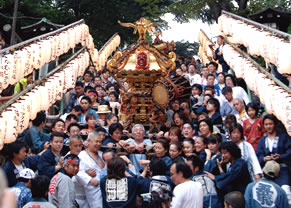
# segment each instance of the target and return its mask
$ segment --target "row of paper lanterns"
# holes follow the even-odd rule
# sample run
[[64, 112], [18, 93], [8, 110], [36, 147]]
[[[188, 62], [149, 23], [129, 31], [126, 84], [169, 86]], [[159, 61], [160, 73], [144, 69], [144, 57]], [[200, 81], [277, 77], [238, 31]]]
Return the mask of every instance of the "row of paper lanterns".
[[285, 126], [290, 136], [291, 134], [291, 95], [287, 91], [280, 87], [275, 84], [273, 80], [270, 79], [264, 74], [259, 71], [254, 64], [247, 59], [243, 57], [231, 46], [226, 44], [223, 49], [224, 59], [228, 64], [234, 71], [237, 77], [243, 78], [248, 86], [260, 99], [260, 100], [265, 106], [268, 113], [276, 115], [278, 119], [280, 119]]
[[[200, 43], [199, 50], [198, 52], [200, 57], [202, 61], [202, 64], [205, 65], [214, 60], [213, 54], [211, 49], [210, 49], [209, 45], [213, 45], [213, 43], [207, 36], [203, 30], [200, 30], [198, 34], [198, 39]], [[222, 69], [221, 65], [218, 65], [218, 71], [222, 71]]]
[[285, 73], [291, 74], [291, 52], [290, 54], [291, 46], [291, 40], [284, 40], [283, 38], [275, 36], [272, 32], [267, 31], [246, 23], [240, 20], [235, 19], [223, 13], [218, 19], [218, 26], [221, 32], [226, 36], [232, 36], [233, 43], [238, 44], [242, 44], [248, 48], [248, 52], [252, 55], [262, 56], [267, 63], [271, 63], [277, 66], [279, 73]]
[[66, 30], [60, 33], [53, 36], [49, 36], [44, 39], [38, 41], [30, 44], [10, 54], [6, 54], [1, 57], [0, 66], [0, 92], [4, 89], [8, 87], [9, 84], [13, 85], [14, 84], [24, 77], [33, 72], [34, 69], [39, 69], [44, 65], [55, 59], [61, 55], [68, 52], [70, 48], [74, 48], [77, 44], [81, 43], [83, 46], [86, 45], [88, 49], [91, 56], [95, 59], [94, 65], [97, 66], [98, 60], [98, 51], [94, 48], [94, 44], [93, 39], [89, 33], [89, 27], [85, 24], [80, 24]]
[[211, 60], [206, 54], [202, 46], [200, 45], [199, 47], [199, 51], [198, 52], [203, 65], [205, 65], [211, 61]]
[[120, 44], [121, 38], [120, 40], [120, 36], [116, 34], [116, 35], [109, 40], [99, 52], [99, 65], [98, 70], [103, 70], [103, 69], [105, 66], [108, 58], [117, 48]]
[[35, 119], [38, 112], [44, 110], [48, 110], [50, 106], [54, 104], [57, 101], [62, 99], [64, 93], [69, 89], [74, 88], [77, 77], [82, 76], [85, 70], [89, 66], [90, 60], [89, 54], [87, 51], [82, 53], [68, 63], [64, 68], [48, 78], [43, 86], [38, 86], [33, 89], [27, 93], [6, 109], [0, 116], [0, 149], [2, 149], [4, 143], [10, 143], [15, 141], [19, 133], [23, 132], [29, 125], [29, 121]]
[[200, 45], [202, 48], [204, 52], [207, 56], [207, 57], [212, 58], [213, 58], [212, 50], [210, 49], [209, 45], [213, 45], [213, 41], [212, 43], [211, 41], [201, 29], [198, 34], [198, 39], [200, 43]]

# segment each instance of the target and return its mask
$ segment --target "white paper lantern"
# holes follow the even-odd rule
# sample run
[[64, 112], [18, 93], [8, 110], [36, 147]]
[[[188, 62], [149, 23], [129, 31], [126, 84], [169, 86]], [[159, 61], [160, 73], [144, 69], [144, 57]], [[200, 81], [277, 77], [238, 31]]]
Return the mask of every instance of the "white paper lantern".
[[1, 125], [0, 132], [0, 150], [3, 148], [6, 134], [7, 122], [1, 115], [0, 120], [0, 127]]
[[5, 119], [7, 121], [5, 139], [4, 141], [6, 144], [11, 143], [15, 141], [17, 137], [17, 123], [15, 111], [12, 109], [6, 109], [8, 110], [2, 113], [3, 119]]
[[283, 42], [285, 43], [281, 43], [278, 59], [278, 71], [283, 74], [284, 73], [290, 74], [291, 72], [291, 52], [290, 54], [291, 48], [291, 43]]
[[15, 103], [11, 105], [10, 108], [11, 110], [12, 108], [15, 113], [16, 123], [17, 121], [16, 125], [16, 128], [17, 134], [21, 133], [21, 131], [20, 120], [22, 115], [22, 111], [21, 104], [19, 103]]

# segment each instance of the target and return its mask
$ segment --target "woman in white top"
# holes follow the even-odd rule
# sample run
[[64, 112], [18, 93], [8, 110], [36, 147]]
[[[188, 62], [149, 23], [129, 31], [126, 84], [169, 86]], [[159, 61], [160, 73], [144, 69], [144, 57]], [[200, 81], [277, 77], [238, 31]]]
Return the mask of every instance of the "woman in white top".
[[240, 124], [236, 123], [232, 125], [232, 127], [230, 129], [230, 138], [233, 142], [237, 144], [241, 150], [242, 158], [248, 165], [249, 172], [252, 179], [253, 180], [257, 181], [260, 179], [262, 172], [262, 170], [255, 152], [251, 144], [245, 141], [244, 138], [243, 132], [243, 128]]

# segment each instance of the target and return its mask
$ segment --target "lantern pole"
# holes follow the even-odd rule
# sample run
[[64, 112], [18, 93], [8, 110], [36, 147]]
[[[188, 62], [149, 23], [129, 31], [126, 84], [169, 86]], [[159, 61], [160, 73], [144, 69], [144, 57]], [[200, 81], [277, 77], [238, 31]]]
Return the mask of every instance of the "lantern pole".
[[19, 1], [20, 0], [15, 0], [14, 3], [14, 10], [13, 15], [12, 30], [10, 42], [10, 45], [14, 45], [15, 41], [15, 32], [16, 28], [17, 16]]
[[7, 102], [0, 106], [0, 112], [4, 111], [8, 106], [12, 104], [22, 96], [29, 92], [30, 91], [35, 87], [39, 85], [47, 79], [56, 72], [60, 70], [67, 65], [70, 61], [74, 59], [80, 54], [86, 50], [86, 48], [85, 46], [82, 48], [68, 59], [61, 64], [55, 68], [44, 77], [42, 79], [38, 80], [37, 80], [27, 88], [19, 93], [11, 99], [7, 101]]
[[235, 19], [237, 19], [252, 25], [262, 29], [264, 29], [270, 32], [274, 35], [283, 36], [285, 38], [289, 38], [287, 39], [291, 40], [291, 34], [286, 33], [273, 28], [267, 26], [251, 20], [229, 12], [223, 10], [222, 13], [223, 14], [229, 15], [230, 16]]
[[30, 39], [22, 42], [0, 50], [0, 54], [2, 54], [8, 51], [12, 50], [12, 51], [17, 49], [18, 48], [24, 47], [29, 44], [36, 41], [41, 40], [48, 37], [48, 36], [52, 36], [56, 34], [60, 33], [68, 29], [69, 28], [73, 27], [80, 24], [85, 23], [83, 19], [82, 19], [78, 21], [63, 27], [57, 30], [41, 35]]
[[234, 44], [232, 43], [225, 37], [225, 42], [232, 46], [235, 50], [239, 52], [242, 56], [252, 62], [252, 64], [254, 64], [260, 72], [264, 74], [270, 79], [274, 81], [277, 85], [281, 87], [289, 93], [291, 93], [291, 88], [290, 88], [283, 83], [273, 75], [271, 73], [267, 72], [267, 70], [260, 65], [254, 60], [245, 52], [240, 49]]

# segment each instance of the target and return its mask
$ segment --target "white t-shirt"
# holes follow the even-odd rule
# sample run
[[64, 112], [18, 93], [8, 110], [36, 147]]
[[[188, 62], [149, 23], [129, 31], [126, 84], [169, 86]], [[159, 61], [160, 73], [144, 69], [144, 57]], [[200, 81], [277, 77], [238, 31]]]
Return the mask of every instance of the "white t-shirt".
[[248, 95], [245, 90], [241, 87], [240, 86], [236, 86], [232, 88], [233, 92], [233, 98], [236, 99], [234, 98], [239, 98], [243, 100], [244, 100], [244, 101], [246, 105], [250, 102], [249, 99]]
[[19, 173], [24, 169], [22, 164], [20, 165], [15, 165], [15, 166], [17, 169]]
[[202, 186], [199, 182], [195, 182], [190, 180], [180, 184], [175, 187], [173, 192], [174, 196], [172, 200], [172, 208], [202, 208], [203, 206], [203, 190]]
[[201, 78], [202, 77], [198, 74], [196, 74], [192, 75], [188, 74], [190, 85], [193, 86], [195, 84], [200, 84]]

